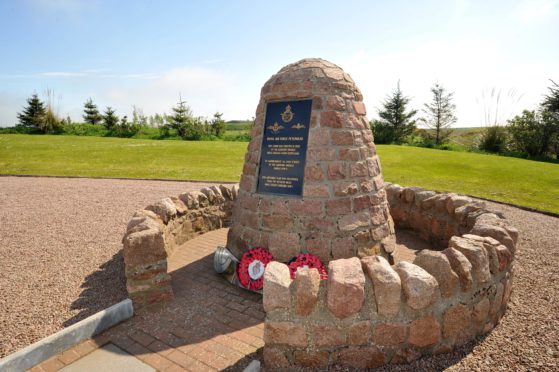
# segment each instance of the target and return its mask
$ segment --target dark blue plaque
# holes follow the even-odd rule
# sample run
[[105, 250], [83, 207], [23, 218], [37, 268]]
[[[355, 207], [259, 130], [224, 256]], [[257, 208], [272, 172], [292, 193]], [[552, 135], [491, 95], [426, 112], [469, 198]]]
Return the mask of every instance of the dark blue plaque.
[[298, 100], [294, 101], [271, 102], [267, 104], [260, 158], [257, 189], [257, 193], [301, 196], [303, 190], [304, 174], [312, 104], [312, 100]]

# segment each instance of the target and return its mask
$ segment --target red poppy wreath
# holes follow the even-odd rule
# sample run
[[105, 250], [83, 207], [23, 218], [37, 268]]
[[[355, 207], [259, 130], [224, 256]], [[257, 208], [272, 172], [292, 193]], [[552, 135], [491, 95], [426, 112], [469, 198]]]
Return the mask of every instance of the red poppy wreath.
[[317, 256], [311, 254], [305, 253], [307, 254], [300, 254], [291, 260], [288, 264], [292, 280], [295, 279], [297, 269], [301, 267], [316, 268], [322, 281], [328, 278], [327, 272], [323, 264]]
[[240, 284], [245, 288], [252, 290], [260, 290], [263, 286], [263, 275], [267, 264], [273, 260], [273, 256], [266, 249], [258, 247], [250, 250], [244, 253], [237, 267], [237, 276]]

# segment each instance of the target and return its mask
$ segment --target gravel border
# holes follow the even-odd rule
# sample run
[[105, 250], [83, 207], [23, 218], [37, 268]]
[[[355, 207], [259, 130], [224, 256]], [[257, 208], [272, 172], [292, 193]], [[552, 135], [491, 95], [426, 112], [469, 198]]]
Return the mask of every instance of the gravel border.
[[206, 187], [207, 183], [76, 178], [30, 177], [0, 177], [0, 358], [35, 342], [127, 298], [121, 249], [121, 241], [128, 221], [134, 212], [164, 197]]

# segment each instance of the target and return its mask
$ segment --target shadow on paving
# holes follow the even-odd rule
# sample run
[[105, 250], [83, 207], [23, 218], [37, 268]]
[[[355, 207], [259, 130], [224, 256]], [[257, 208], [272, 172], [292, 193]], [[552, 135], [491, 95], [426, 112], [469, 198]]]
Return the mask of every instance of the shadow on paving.
[[124, 265], [122, 249], [108, 261], [104, 263], [94, 272], [90, 275], [86, 276], [81, 286], [82, 290], [79, 297], [69, 306], [73, 310], [81, 310], [78, 314], [68, 319], [62, 324], [67, 327], [115, 304], [127, 298], [126, 281], [124, 270]]
[[261, 359], [261, 349], [263, 345], [263, 322], [265, 315], [262, 306], [261, 295], [244, 290], [233, 285], [213, 270], [213, 252], [216, 246], [214, 241], [198, 237], [179, 248], [170, 259], [170, 267], [179, 267], [171, 273], [175, 299], [137, 312], [133, 318], [108, 330], [96, 338], [106, 342], [111, 342], [140, 359], [158, 369], [164, 370], [166, 365], [171, 362], [185, 368], [202, 370], [209, 367], [219, 370], [242, 370], [254, 359]]
[[[264, 314], [261, 295], [235, 287], [213, 271], [213, 249], [225, 235], [217, 232], [210, 232], [210, 239], [204, 236], [196, 238], [179, 248], [169, 261], [171, 267], [178, 267], [171, 274], [175, 300], [137, 312], [133, 318], [106, 331], [95, 339], [101, 344], [112, 343], [158, 370], [165, 370], [177, 365], [188, 370], [214, 370], [241, 371], [254, 359], [262, 360]], [[389, 371], [443, 370], [458, 363], [486, 338], [479, 338], [462, 346], [449, 353], [424, 357], [406, 365], [387, 365], [378, 369]], [[123, 263], [119, 253], [92, 275], [101, 278]], [[95, 286], [86, 287], [81, 304], [87, 304], [86, 299], [98, 291]], [[404, 236], [400, 244], [415, 240], [413, 236]], [[346, 370], [334, 366], [333, 370]], [[418, 250], [424, 247], [414, 246]], [[505, 315], [503, 322], [508, 321]]]

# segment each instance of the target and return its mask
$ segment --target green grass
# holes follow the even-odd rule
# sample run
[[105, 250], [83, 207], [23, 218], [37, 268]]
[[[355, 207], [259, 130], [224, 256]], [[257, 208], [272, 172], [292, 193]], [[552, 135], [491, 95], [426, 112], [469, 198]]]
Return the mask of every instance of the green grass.
[[[96, 137], [54, 136], [5, 134], [0, 136], [0, 174], [20, 174], [107, 177], [238, 181], [242, 168], [247, 143], [218, 141], [201, 142], [175, 141], [161, 141]], [[551, 212], [559, 213], [559, 164], [532, 161], [514, 158], [465, 152], [455, 152], [405, 146], [378, 145], [385, 180], [405, 186], [419, 186], [435, 190], [462, 193], [515, 204]]]
[[559, 164], [554, 164], [500, 156], [463, 152], [446, 151], [414, 147], [383, 145], [378, 145], [378, 150], [381, 160], [385, 180], [405, 186], [419, 186], [429, 189], [461, 193], [524, 206], [550, 212], [559, 213]]
[[71, 176], [177, 179], [182, 180], [211, 180], [238, 181], [242, 168], [242, 162], [247, 146], [247, 142], [201, 141], [197, 142], [181, 141], [162, 141], [100, 137], [54, 136], [44, 135], [0, 135], [0, 174], [21, 174]]

